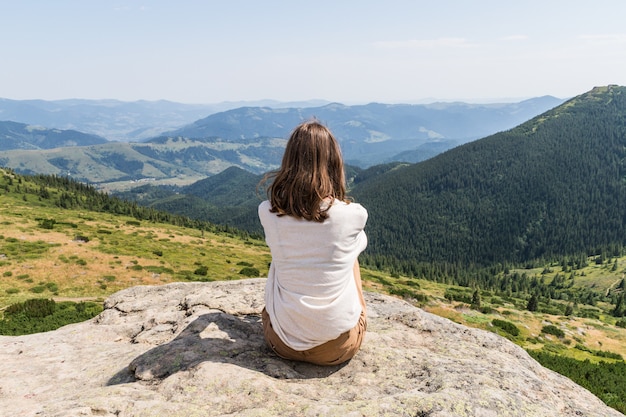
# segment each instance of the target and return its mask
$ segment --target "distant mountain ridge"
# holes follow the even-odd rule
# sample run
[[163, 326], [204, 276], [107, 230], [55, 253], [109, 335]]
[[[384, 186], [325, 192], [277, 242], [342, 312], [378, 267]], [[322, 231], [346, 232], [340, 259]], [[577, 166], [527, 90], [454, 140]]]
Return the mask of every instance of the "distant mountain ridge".
[[[344, 157], [349, 164], [363, 167], [400, 159], [410, 162], [429, 158], [440, 152], [488, 133], [512, 127], [562, 101], [551, 97], [544, 97], [517, 103], [482, 105], [458, 103], [443, 103], [428, 105], [400, 105], [372, 104], [361, 106], [347, 106], [340, 104], [329, 104], [321, 107], [295, 108], [243, 107], [211, 115], [186, 126], [142, 142], [122, 143], [108, 143], [86, 147], [49, 150], [35, 153], [22, 150], [8, 150], [0, 155], [0, 166], [5, 166], [27, 174], [41, 173], [45, 174], [70, 175], [79, 181], [100, 184], [106, 189], [126, 189], [136, 185], [131, 181], [154, 181], [158, 183], [185, 185], [235, 166], [259, 174], [275, 168], [279, 165], [287, 138], [294, 126], [304, 120], [316, 117], [333, 129], [341, 143]], [[121, 111], [114, 102], [115, 112]], [[169, 103], [158, 103], [166, 107]]]
[[106, 139], [96, 135], [70, 130], [51, 129], [38, 126], [27, 125], [22, 123], [12, 122], [8, 121], [4, 122], [0, 121], [0, 151], [15, 149], [33, 150], [50, 149], [65, 147], [80, 146], [87, 146], [107, 143]]
[[[216, 136], [227, 141], [250, 143], [262, 137], [287, 138], [294, 126], [305, 120], [315, 118], [328, 125], [341, 143], [343, 153], [347, 163], [363, 167], [398, 160], [398, 154], [404, 155], [404, 161], [415, 162], [426, 159], [436, 153], [428, 149], [444, 150], [493, 133], [511, 128], [563, 102], [549, 95], [516, 103], [497, 104], [437, 103], [425, 105], [390, 104], [375, 103], [351, 106], [335, 103], [319, 107], [274, 109], [265, 107], [245, 107], [214, 114], [184, 127], [164, 134], [168, 136], [181, 136], [191, 138], [204, 138], [208, 136]], [[420, 154], [415, 150], [420, 149]]]
[[239, 107], [252, 105], [277, 107], [290, 106], [306, 107], [326, 104], [324, 100], [316, 100], [284, 103], [271, 100], [265, 100], [246, 102], [227, 102], [211, 104], [190, 104], [178, 103], [165, 100], [151, 101], [144, 100], [129, 102], [114, 100], [94, 100], [78, 99], [56, 100], [13, 100], [0, 98], [0, 121], [11, 121], [34, 125], [67, 130], [76, 130], [102, 136], [108, 140], [125, 142], [140, 141], [157, 136], [164, 132], [183, 126], [211, 114]]

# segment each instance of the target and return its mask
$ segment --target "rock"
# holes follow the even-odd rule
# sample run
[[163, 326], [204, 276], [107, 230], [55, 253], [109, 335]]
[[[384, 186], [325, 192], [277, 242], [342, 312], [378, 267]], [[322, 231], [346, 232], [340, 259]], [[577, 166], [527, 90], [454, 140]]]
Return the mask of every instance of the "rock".
[[432, 416], [495, 416], [623, 416], [572, 381], [541, 366], [522, 349], [507, 340], [489, 332], [468, 328], [423, 311], [399, 299], [366, 292], [368, 307], [368, 331], [361, 350], [347, 365], [323, 367], [279, 359], [264, 345], [260, 317], [263, 302], [264, 278], [238, 281], [203, 283], [179, 283], [152, 287], [142, 286], [120, 291], [106, 300], [104, 312], [90, 321], [67, 326], [52, 332], [16, 337], [0, 337], [0, 415], [5, 416], [332, 416]]

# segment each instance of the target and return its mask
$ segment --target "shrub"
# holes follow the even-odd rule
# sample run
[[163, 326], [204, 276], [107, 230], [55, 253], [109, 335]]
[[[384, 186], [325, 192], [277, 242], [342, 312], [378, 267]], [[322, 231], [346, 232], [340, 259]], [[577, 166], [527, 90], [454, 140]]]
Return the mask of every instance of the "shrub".
[[50, 230], [54, 228], [54, 224], [57, 222], [53, 219], [41, 219], [40, 222], [40, 226], [41, 228]]
[[7, 294], [16, 294], [20, 292], [20, 290], [16, 288], [9, 288], [5, 290]]
[[398, 288], [392, 287], [389, 291], [389, 293], [400, 296], [400, 297], [408, 299], [413, 299], [417, 301], [424, 302], [428, 301], [428, 296], [419, 292], [415, 291], [411, 289], [403, 288]]
[[11, 271], [5, 271], [3, 274], [4, 277], [11, 277], [13, 274], [13, 272]]
[[37, 294], [43, 293], [46, 289], [46, 287], [42, 285], [37, 285], [37, 286], [30, 288], [30, 291]]
[[142, 224], [138, 221], [132, 220], [130, 220], [126, 222], [127, 225], [134, 226], [139, 226]]
[[562, 338], [565, 336], [564, 331], [553, 325], [547, 325], [543, 327], [541, 331], [542, 333], [551, 334], [558, 337], [558, 338]]
[[517, 336], [521, 333], [520, 332], [519, 328], [512, 323], [507, 321], [497, 319], [493, 319], [492, 321], [492, 325], [501, 329], [507, 333], [511, 334], [513, 336]]
[[504, 301], [501, 298], [497, 297], [491, 297], [491, 299], [490, 301], [492, 305], [504, 305]]
[[608, 351], [596, 350], [591, 349], [579, 343], [575, 344], [575, 349], [590, 353], [591, 354], [598, 357], [607, 358], [618, 360], [623, 360], [623, 358], [620, 354]]
[[239, 271], [239, 274], [248, 277], [258, 277], [260, 276], [260, 272], [257, 268], [251, 267], [245, 267]]
[[621, 319], [617, 321], [615, 325], [618, 327], [625, 328], [626, 328], [626, 319]]
[[444, 298], [450, 301], [455, 301], [462, 302], [467, 304], [471, 304], [472, 300], [472, 296], [463, 290], [459, 290], [452, 288], [447, 288], [444, 294]]
[[162, 250], [155, 250], [154, 249], [153, 254], [159, 257], [163, 256], [163, 254]]
[[74, 237], [74, 241], [79, 242], [85, 243], [89, 242], [89, 238], [83, 235], [77, 235]]
[[102, 306], [94, 303], [88, 302], [78, 303], [68, 302], [56, 303], [52, 300], [39, 299], [35, 299], [9, 306], [5, 312], [4, 319], [0, 319], [0, 334], [5, 335], [20, 335], [29, 334], [54, 330], [67, 324], [79, 322], [92, 318], [102, 311]]
[[55, 309], [55, 304], [54, 300], [46, 299], [30, 299], [20, 303], [12, 304], [6, 308], [5, 313], [14, 316], [20, 314], [22, 314], [30, 318], [42, 318], [54, 313]]
[[170, 274], [174, 274], [174, 271], [170, 268], [163, 266], [159, 266], [149, 265], [144, 268], [146, 271], [157, 274], [167, 273]]
[[236, 265], [241, 266], [249, 267], [253, 267], [253, 264], [249, 263], [250, 262], [241, 261], [236, 264]]
[[208, 272], [208, 267], [203, 265], [203, 266], [198, 267], [194, 272], [195, 275], [203, 276], [207, 276]]

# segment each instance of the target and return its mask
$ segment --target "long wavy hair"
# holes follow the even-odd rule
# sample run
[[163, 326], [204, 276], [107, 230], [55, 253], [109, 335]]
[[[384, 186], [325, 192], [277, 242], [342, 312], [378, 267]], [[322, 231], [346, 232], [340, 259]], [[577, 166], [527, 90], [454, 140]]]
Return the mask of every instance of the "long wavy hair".
[[339, 144], [329, 129], [317, 121], [313, 120], [298, 125], [293, 131], [287, 143], [280, 167], [277, 171], [270, 172], [262, 179], [261, 184], [267, 184], [267, 195], [272, 207], [270, 211], [279, 215], [288, 215], [312, 221], [323, 222], [327, 217], [327, 212], [334, 199], [346, 201], [346, 185], [343, 160]]

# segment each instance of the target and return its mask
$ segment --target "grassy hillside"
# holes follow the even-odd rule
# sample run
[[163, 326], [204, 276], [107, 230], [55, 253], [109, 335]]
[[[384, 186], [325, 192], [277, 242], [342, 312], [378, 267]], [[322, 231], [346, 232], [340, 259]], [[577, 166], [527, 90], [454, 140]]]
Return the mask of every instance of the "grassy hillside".
[[[269, 253], [263, 242], [251, 239], [245, 240], [226, 231], [213, 232], [112, 214], [94, 212], [83, 208], [61, 209], [55, 203], [54, 195], [62, 192], [48, 187], [51, 198], [40, 198], [40, 187], [25, 180], [14, 179], [11, 188], [31, 189], [34, 193], [2, 192], [0, 204], [0, 308], [33, 296], [43, 296], [63, 298], [101, 298], [131, 285], [157, 284], [181, 280], [217, 280], [241, 278], [240, 272], [245, 266], [257, 268], [260, 274], [266, 274], [269, 261]], [[7, 179], [11, 174], [5, 174], [0, 186], [7, 186]]]
[[[84, 208], [62, 209], [53, 196], [62, 194], [62, 190], [46, 187], [48, 198], [41, 198], [42, 189], [27, 177], [15, 176], [9, 171], [2, 171], [0, 210], [0, 309], [31, 298], [51, 297], [60, 300], [102, 299], [114, 292], [135, 285], [156, 285], [175, 281], [240, 279], [246, 277], [240, 272], [258, 269], [256, 276], [265, 276], [271, 259], [264, 241], [223, 230], [208, 231], [201, 227], [184, 227], [157, 221], [139, 220], [134, 216], [92, 211]], [[481, 308], [470, 309], [474, 289], [419, 279], [364, 268], [365, 288], [404, 297], [430, 311], [461, 323], [493, 330], [490, 323], [493, 318], [504, 317], [520, 328], [521, 335], [514, 339], [519, 345], [535, 348], [547, 343], [569, 345], [562, 339], [542, 336], [540, 329], [543, 322], [556, 323], [569, 330], [570, 344], [575, 342], [596, 350], [602, 348], [626, 356], [625, 331], [615, 325], [620, 319], [610, 315], [612, 305], [603, 302], [586, 305], [582, 299], [567, 317], [565, 311], [571, 300], [556, 300], [542, 296], [538, 311], [532, 312], [526, 310], [529, 294], [481, 291]], [[611, 289], [615, 292], [626, 271], [626, 257], [598, 262], [597, 258], [588, 258], [588, 264], [575, 272], [575, 288], [584, 287], [604, 293]], [[572, 274], [568, 267], [555, 264], [541, 268], [515, 271], [544, 282], [547, 288], [557, 275]], [[589, 352], [569, 349], [572, 356], [594, 358]]]
[[[0, 170], [0, 320], [13, 317], [7, 312], [33, 299], [53, 299], [67, 310], [66, 302], [89, 302], [100, 307], [105, 297], [121, 289], [138, 285], [157, 285], [177, 281], [199, 281], [241, 279], [250, 276], [266, 276], [271, 257], [264, 242], [233, 230], [219, 228], [166, 215], [159, 217], [149, 210], [116, 201], [89, 189], [74, 190], [70, 187], [42, 186], [42, 182], [55, 183], [48, 178], [23, 177], [6, 170]], [[576, 382], [584, 385], [601, 374], [607, 387], [615, 377], [619, 379], [626, 355], [626, 329], [619, 327], [621, 320], [610, 315], [610, 305], [602, 302], [587, 306], [582, 300], [566, 312], [569, 301], [540, 297], [536, 312], [527, 311], [528, 297], [522, 294], [479, 290], [362, 268], [365, 290], [393, 294], [427, 310], [466, 325], [496, 332], [529, 350], [545, 356], [542, 361], [571, 360], [591, 368], [586, 371], [589, 377]], [[617, 289], [620, 276], [625, 273], [626, 257], [600, 261], [589, 257], [587, 264], [575, 272], [580, 281], [576, 285]], [[548, 265], [543, 268], [519, 271], [546, 282], [559, 281], [556, 276], [568, 270], [568, 266]], [[609, 388], [605, 402], [625, 411], [621, 392]], [[62, 208], [62, 196], [71, 194], [83, 203], [82, 207]], [[108, 203], [97, 206], [92, 200], [99, 196]], [[121, 214], [126, 207], [134, 208], [135, 213]], [[99, 310], [90, 307], [93, 316]]]

